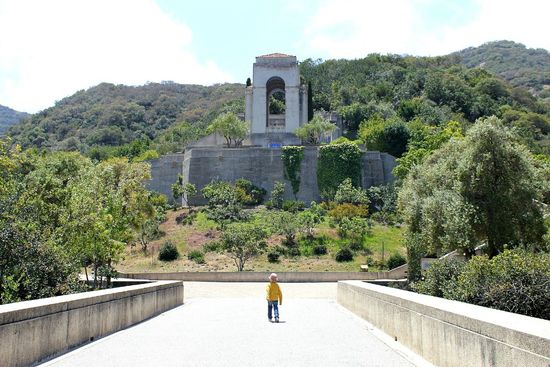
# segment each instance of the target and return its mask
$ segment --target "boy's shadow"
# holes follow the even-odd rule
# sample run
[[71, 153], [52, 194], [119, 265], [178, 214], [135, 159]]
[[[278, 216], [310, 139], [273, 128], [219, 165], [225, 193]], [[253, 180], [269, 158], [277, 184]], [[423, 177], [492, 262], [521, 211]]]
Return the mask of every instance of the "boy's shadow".
[[286, 321], [278, 321], [280, 322], [271, 321], [271, 323], [275, 324], [280, 323], [278, 324], [286, 323]]

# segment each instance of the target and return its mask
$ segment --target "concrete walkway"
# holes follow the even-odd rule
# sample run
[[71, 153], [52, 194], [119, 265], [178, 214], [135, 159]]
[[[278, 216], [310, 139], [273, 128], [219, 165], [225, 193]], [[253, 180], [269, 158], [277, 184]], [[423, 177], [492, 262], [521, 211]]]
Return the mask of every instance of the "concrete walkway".
[[265, 284], [255, 283], [185, 283], [185, 305], [164, 313], [154, 318], [89, 344], [46, 363], [42, 366], [112, 366], [116, 367], [133, 366], [379, 366], [383, 367], [408, 366], [423, 364], [405, 351], [393, 349], [397, 346], [381, 340], [369, 325], [337, 304], [335, 300], [336, 283], [306, 284], [281, 284], [285, 298], [280, 309], [282, 323], [277, 324], [268, 322], [266, 306], [263, 296]]

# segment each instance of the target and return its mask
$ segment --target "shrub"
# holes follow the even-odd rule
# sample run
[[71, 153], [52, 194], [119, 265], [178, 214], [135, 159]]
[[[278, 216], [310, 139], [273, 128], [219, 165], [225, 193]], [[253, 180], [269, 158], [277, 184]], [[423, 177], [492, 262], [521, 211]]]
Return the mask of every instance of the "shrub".
[[267, 256], [268, 262], [272, 263], [276, 263], [279, 262], [280, 253], [275, 250], [272, 251], [267, 254]]
[[299, 256], [301, 255], [301, 251], [300, 251], [299, 247], [290, 247], [286, 252], [288, 256], [294, 257]]
[[387, 266], [390, 270], [398, 267], [406, 263], [406, 260], [404, 256], [397, 252], [393, 254], [392, 254], [388, 260], [387, 262]]
[[297, 200], [285, 200], [282, 205], [282, 210], [290, 212], [295, 213], [304, 209], [305, 205], [304, 202]]
[[363, 217], [368, 217], [368, 207], [364, 205], [356, 205], [348, 203], [344, 203], [335, 206], [335, 207], [329, 210], [328, 215], [337, 223], [341, 222], [342, 218]]
[[444, 298], [454, 299], [454, 293], [457, 289], [457, 281], [459, 276], [464, 268], [465, 264], [463, 261], [454, 259], [443, 259], [432, 263], [428, 269], [426, 270], [424, 280], [413, 284], [413, 289], [421, 293]]
[[204, 256], [203, 252], [202, 252], [198, 250], [194, 250], [190, 252], [189, 252], [187, 256], [189, 260], [191, 260], [197, 263], [198, 264], [204, 264], [205, 262]]
[[353, 253], [351, 249], [347, 247], [344, 247], [337, 252], [335, 256], [335, 260], [339, 262], [346, 262], [353, 261]]
[[550, 319], [550, 254], [544, 253], [536, 254], [520, 249], [507, 250], [491, 259], [484, 256], [476, 256], [472, 258], [458, 278], [458, 290], [455, 299], [497, 309], [541, 318]]
[[328, 253], [327, 246], [322, 244], [321, 244], [313, 247], [313, 254], [318, 256], [327, 254]]
[[165, 241], [163, 245], [161, 247], [159, 251], [158, 259], [162, 261], [171, 261], [175, 260], [179, 258], [179, 253], [177, 247], [170, 241]]
[[218, 241], [212, 241], [203, 245], [203, 251], [206, 252], [218, 252], [221, 250], [222, 244]]
[[241, 202], [245, 205], [251, 206], [258, 205], [262, 203], [265, 195], [268, 194], [266, 190], [260, 187], [254, 185], [248, 180], [242, 178], [235, 181], [235, 186], [237, 189], [239, 200]]

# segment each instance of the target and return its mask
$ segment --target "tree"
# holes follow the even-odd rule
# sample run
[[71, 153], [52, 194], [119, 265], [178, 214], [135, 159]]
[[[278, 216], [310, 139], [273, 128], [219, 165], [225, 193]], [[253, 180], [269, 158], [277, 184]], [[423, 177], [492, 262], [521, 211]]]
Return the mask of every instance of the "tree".
[[377, 150], [382, 152], [386, 152], [398, 158], [406, 151], [408, 142], [410, 135], [408, 128], [401, 120], [395, 118], [387, 121], [382, 118], [378, 115], [375, 115], [368, 120], [361, 123], [359, 130], [359, 135], [369, 150]]
[[322, 138], [327, 134], [335, 130], [336, 126], [329, 121], [325, 119], [319, 115], [315, 115], [311, 121], [296, 129], [294, 132], [305, 144], [309, 144], [316, 145], [320, 144]]
[[252, 79], [248, 78], [246, 80], [246, 87], [250, 87], [252, 84], [251, 80]]
[[326, 210], [321, 207], [322, 206], [316, 203], [317, 202], [312, 202], [309, 209], [303, 211], [298, 214], [300, 223], [306, 234], [309, 239], [314, 238], [314, 230], [316, 226], [322, 222], [326, 214]]
[[221, 248], [229, 257], [233, 259], [238, 271], [244, 271], [245, 262], [264, 251], [267, 246], [265, 240], [267, 237], [267, 232], [259, 226], [249, 223], [232, 223], [226, 227], [221, 236]]
[[313, 99], [313, 93], [311, 83], [312, 82], [308, 82], [308, 122], [311, 121], [314, 116]]
[[345, 217], [338, 223], [338, 232], [341, 237], [345, 238], [350, 240], [350, 247], [353, 249], [361, 249], [363, 246], [363, 240], [368, 233], [370, 228], [370, 224], [368, 220], [364, 218], [358, 217], [353, 217], [351, 218]]
[[215, 221], [222, 230], [231, 222], [238, 221], [246, 218], [246, 214], [242, 211], [242, 203], [240, 200], [240, 195], [239, 190], [229, 182], [221, 181], [213, 181], [201, 190], [203, 195], [208, 201], [207, 215], [210, 219]]
[[171, 185], [171, 187], [174, 199], [181, 199], [181, 207], [187, 206], [188, 200], [188, 196], [193, 196], [197, 194], [197, 190], [195, 185], [189, 182], [184, 182], [183, 175], [179, 174], [177, 182]]
[[274, 183], [274, 187], [271, 193], [271, 200], [270, 200], [272, 207], [278, 209], [282, 209], [283, 205], [285, 188], [286, 185], [281, 182], [277, 181]]
[[369, 203], [369, 199], [365, 190], [353, 186], [351, 178], [347, 178], [339, 185], [333, 200], [340, 204], [345, 203], [368, 205]]
[[247, 137], [249, 126], [245, 121], [241, 121], [234, 113], [228, 112], [218, 116], [208, 127], [208, 133], [217, 133], [223, 136], [226, 141], [227, 147], [236, 147], [242, 145], [242, 141]]
[[296, 214], [289, 212], [285, 211], [281, 211], [276, 213], [273, 218], [273, 227], [276, 233], [285, 236], [284, 244], [290, 247], [294, 247], [296, 244], [296, 235], [303, 229], [303, 225], [299, 218]]
[[541, 210], [536, 202], [541, 196], [535, 168], [524, 148], [516, 144], [514, 136], [494, 116], [477, 122], [467, 133], [465, 140], [452, 140], [434, 153], [422, 164], [413, 168], [407, 177], [399, 194], [399, 205], [408, 226], [409, 235], [417, 234], [425, 245], [424, 251], [437, 254], [458, 248], [470, 253], [480, 244], [487, 243], [487, 252], [491, 257], [501, 252], [505, 245], [540, 249], [543, 245], [542, 240], [545, 230]]

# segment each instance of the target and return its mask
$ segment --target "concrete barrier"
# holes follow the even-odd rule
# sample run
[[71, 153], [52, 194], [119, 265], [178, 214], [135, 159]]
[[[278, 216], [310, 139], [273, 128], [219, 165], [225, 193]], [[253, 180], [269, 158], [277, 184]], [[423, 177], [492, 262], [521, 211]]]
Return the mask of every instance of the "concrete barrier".
[[337, 302], [383, 331], [428, 361], [440, 367], [490, 367], [516, 367], [520, 366], [539, 367], [550, 367], [550, 321], [525, 316], [497, 310], [366, 283], [359, 281], [338, 282], [337, 295]]
[[[164, 280], [199, 281], [210, 282], [266, 282], [270, 272], [173, 272], [171, 273], [119, 273], [119, 277], [137, 279]], [[396, 279], [395, 275], [401, 275], [401, 272], [394, 273], [388, 272], [278, 272], [278, 277], [280, 282], [286, 282], [290, 283], [295, 282], [334, 282], [344, 280], [363, 280]]]
[[96, 291], [15, 303], [0, 306], [0, 366], [4, 367], [33, 365], [44, 359], [66, 352], [71, 348], [128, 327], [179, 305], [183, 304], [183, 282], [170, 281], [130, 286], [121, 288]]

